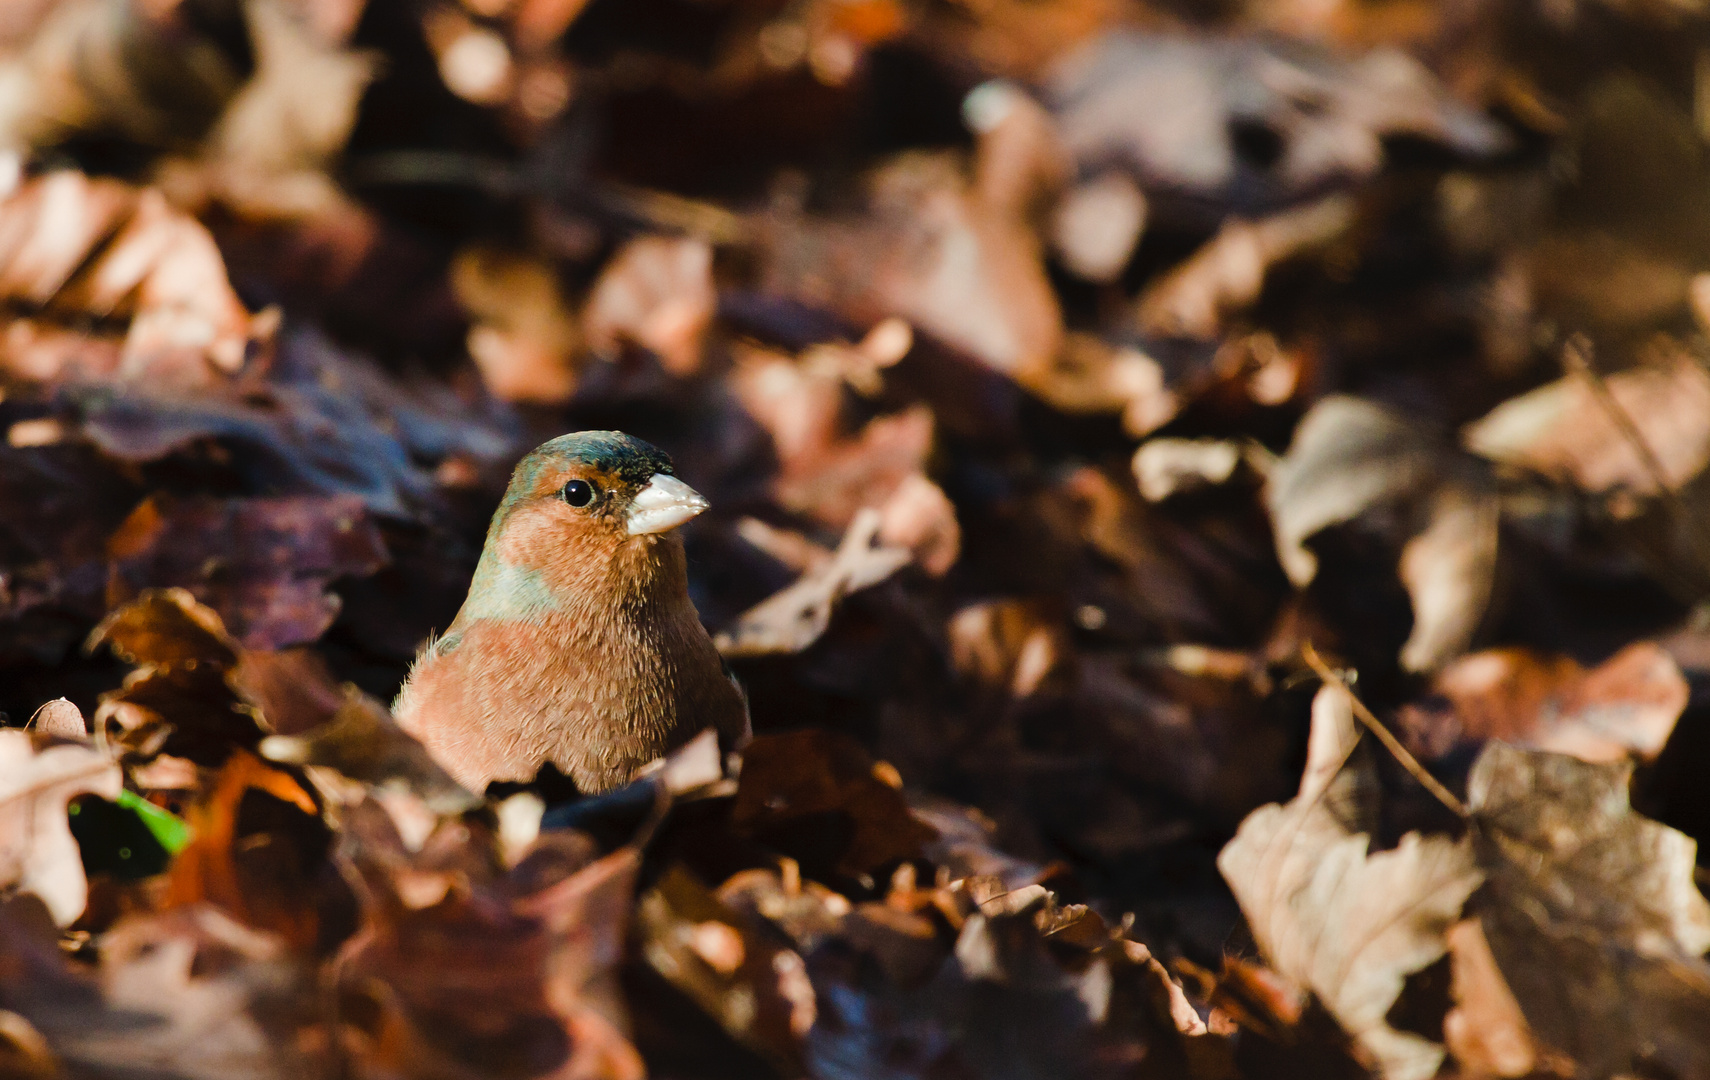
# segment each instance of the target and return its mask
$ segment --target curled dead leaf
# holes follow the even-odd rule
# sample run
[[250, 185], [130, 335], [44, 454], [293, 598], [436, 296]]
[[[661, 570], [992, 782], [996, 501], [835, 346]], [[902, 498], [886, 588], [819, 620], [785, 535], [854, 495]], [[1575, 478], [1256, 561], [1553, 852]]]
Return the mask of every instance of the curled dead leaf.
[[866, 509], [856, 515], [831, 561], [806, 573], [798, 581], [743, 614], [732, 627], [715, 635], [714, 642], [727, 658], [799, 652], [807, 648], [824, 633], [839, 602], [848, 595], [880, 583], [912, 560], [909, 550], [884, 545], [878, 540], [884, 517], [876, 510]]
[[71, 924], [84, 910], [88, 889], [78, 847], [69, 827], [67, 804], [78, 794], [93, 793], [108, 799], [117, 798], [123, 786], [119, 767], [107, 754], [87, 746], [61, 744], [37, 751], [28, 732], [0, 729], [0, 887], [38, 895], [59, 925]]
[[1469, 842], [1409, 832], [1393, 850], [1370, 854], [1371, 811], [1357, 804], [1358, 773], [1369, 766], [1349, 761], [1359, 739], [1347, 690], [1326, 685], [1315, 698], [1307, 764], [1298, 795], [1289, 804], [1265, 806], [1249, 815], [1217, 861], [1269, 962], [1280, 974], [1313, 991], [1388, 1080], [1423, 1080], [1435, 1074], [1445, 1055], [1442, 1045], [1390, 1025], [1386, 1015], [1399, 996], [1406, 976], [1435, 962], [1446, 951], [1445, 934], [1482, 878]]
[[[228, 281], [222, 257], [204, 226], [168, 205], [161, 194], [64, 170], [33, 179], [0, 201], [0, 299], [24, 306], [32, 315], [0, 339], [0, 365], [14, 377], [48, 382], [72, 375], [87, 377], [110, 376], [198, 386], [241, 369], [250, 343], [274, 320], [250, 316]], [[118, 347], [71, 349], [39, 335], [35, 325], [77, 318], [126, 321], [123, 335], [93, 335]]]

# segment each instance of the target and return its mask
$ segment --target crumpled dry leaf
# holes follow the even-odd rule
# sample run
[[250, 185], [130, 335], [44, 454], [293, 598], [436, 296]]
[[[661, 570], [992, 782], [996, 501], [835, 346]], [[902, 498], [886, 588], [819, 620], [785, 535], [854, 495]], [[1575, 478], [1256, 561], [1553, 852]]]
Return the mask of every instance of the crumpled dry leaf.
[[630, 241], [612, 258], [593, 288], [583, 316], [589, 344], [598, 353], [612, 357], [626, 340], [656, 353], [667, 370], [678, 376], [690, 376], [701, 368], [703, 339], [717, 308], [717, 296], [712, 274], [713, 251], [707, 241], [689, 237], [649, 236]]
[[460, 786], [440, 768], [425, 748], [397, 725], [384, 705], [350, 688], [336, 711], [321, 725], [293, 735], [270, 735], [258, 747], [263, 756], [274, 761], [334, 770], [342, 776], [378, 788], [398, 787], [420, 798], [430, 812], [441, 815], [456, 815], [473, 809], [483, 801]]
[[1431, 671], [1467, 650], [1486, 612], [1495, 582], [1501, 506], [1497, 494], [1470, 484], [1447, 483], [1433, 495], [1427, 525], [1403, 547], [1398, 570], [1412, 600], [1414, 626], [1399, 655], [1404, 670]]
[[1209, 340], [1217, 339], [1229, 315], [1257, 301], [1268, 269], [1282, 261], [1330, 244], [1350, 228], [1355, 221], [1355, 203], [1346, 196], [1334, 195], [1313, 203], [1254, 221], [1230, 220], [1195, 254], [1149, 288], [1140, 299], [1136, 314], [1141, 329], [1150, 334]]
[[345, 50], [314, 30], [311, 13], [295, 10], [289, 0], [248, 0], [242, 5], [255, 58], [255, 72], [231, 100], [205, 142], [199, 164], [223, 202], [251, 219], [301, 219], [351, 210], [349, 199], [324, 171], [343, 149], [356, 118], [359, 99], [379, 68], [377, 56]]
[[[1466, 447], [1496, 461], [1528, 467], [1570, 481], [1591, 493], [1620, 488], [1647, 495], [1657, 494], [1657, 477], [1585, 380], [1580, 375], [1571, 375], [1505, 402], [1461, 432]], [[1645, 364], [1602, 377], [1619, 407], [1640, 426], [1645, 442], [1661, 468], [1663, 482], [1673, 489], [1703, 471], [1710, 458], [1710, 378], [1685, 348], [1661, 344], [1649, 350]]]
[[1279, 561], [1297, 588], [1311, 583], [1318, 569], [1316, 557], [1305, 547], [1305, 541], [1327, 527], [1352, 520], [1374, 504], [1408, 494], [1437, 477], [1441, 456], [1412, 424], [1378, 404], [1358, 398], [1333, 395], [1320, 399], [1299, 423], [1287, 454], [1272, 468], [1265, 500], [1271, 515]]
[[[781, 468], [773, 486], [779, 503], [789, 510], [806, 513], [831, 526], [846, 528], [860, 508], [885, 505], [922, 473], [933, 443], [935, 425], [932, 410], [923, 404], [871, 419], [857, 432], [846, 435], [842, 427], [846, 370], [816, 361], [820, 355], [811, 350], [798, 362], [770, 351], [748, 350], [742, 353], [733, 383], [744, 409], [771, 435]], [[924, 529], [914, 529], [908, 543], [948, 534], [940, 506]]]
[[93, 975], [62, 957], [56, 941], [37, 923], [47, 921], [21, 897], [0, 909], [0, 953], [9, 971], [21, 971], [26, 993], [0, 992], [0, 1001], [28, 1019], [41, 1033], [70, 1076], [146, 1075], [164, 1080], [285, 1080], [314, 1071], [321, 1062], [289, 1036], [313, 1018], [280, 1006], [313, 985], [302, 966], [290, 958], [277, 938], [242, 927], [213, 909], [201, 906], [123, 920], [103, 937], [99, 968]]
[[1279, 560], [1296, 587], [1305, 587], [1317, 576], [1317, 558], [1305, 544], [1314, 534], [1382, 507], [1403, 506], [1415, 532], [1399, 550], [1398, 573], [1412, 600], [1414, 628], [1401, 650], [1402, 666], [1411, 671], [1431, 671], [1469, 647], [1490, 603], [1496, 576], [1501, 503], [1487, 476], [1472, 461], [1462, 460], [1397, 413], [1364, 399], [1334, 395], [1319, 400], [1300, 422], [1288, 451], [1270, 470], [1266, 493]]
[[[314, 945], [319, 927], [312, 886], [317, 857], [325, 847], [325, 831], [320, 822], [320, 807], [294, 776], [268, 765], [247, 751], [238, 750], [228, 759], [206, 797], [185, 814], [194, 836], [169, 866], [162, 909], [210, 903], [246, 925], [278, 935], [289, 948], [302, 949]], [[244, 820], [243, 812], [259, 795], [269, 796], [278, 809], [269, 809], [265, 828]], [[265, 836], [262, 844], [245, 843], [248, 836]]]
[[691, 998], [735, 1038], [763, 1054], [781, 1070], [800, 1071], [799, 1039], [811, 1029], [818, 1015], [815, 994], [800, 955], [758, 934], [747, 932], [740, 917], [682, 867], [672, 867], [639, 901], [637, 913], [643, 956], [654, 969]]
[[[250, 316], [228, 282], [222, 257], [204, 226], [168, 205], [160, 193], [61, 169], [30, 181], [0, 202], [0, 298], [23, 307], [32, 315], [11, 320], [0, 340], [0, 365], [14, 378], [48, 381], [73, 373], [87, 378], [107, 375], [192, 386], [207, 385], [242, 368], [250, 341], [270, 335], [274, 316]], [[123, 336], [91, 335], [93, 344], [80, 347], [82, 339], [55, 338], [55, 322], [82, 319], [129, 321]]]
[[[876, 762], [849, 736], [820, 729], [757, 736], [743, 751], [744, 764], [731, 816], [737, 828], [772, 840], [816, 876], [837, 875], [850, 880], [878, 872], [901, 860], [919, 857], [923, 845], [935, 837], [935, 830], [912, 814], [900, 790], [885, 779], [887, 766]], [[803, 836], [804, 843], [793, 843], [792, 827], [830, 813], [848, 822], [836, 835]]]
[[883, 518], [877, 510], [865, 509], [856, 515], [832, 559], [807, 573], [790, 586], [745, 612], [732, 627], [715, 635], [715, 644], [727, 658], [801, 652], [820, 638], [829, 625], [834, 610], [845, 596], [882, 582], [911, 561], [909, 550], [877, 543]]
[[[1500, 126], [1451, 98], [1419, 62], [1395, 49], [1375, 49], [1347, 61], [1296, 43], [1273, 43], [1262, 39], [1193, 37], [1122, 30], [1105, 34], [1060, 60], [1047, 78], [1047, 98], [1059, 120], [1065, 143], [1082, 166], [1117, 164], [1132, 170], [1146, 188], [1174, 189], [1236, 202], [1242, 193], [1258, 192], [1260, 201], [1274, 204], [1331, 179], [1370, 175], [1383, 163], [1382, 136], [1404, 134], [1431, 139], [1470, 156], [1488, 156], [1504, 150], [1512, 141]], [[1280, 144], [1274, 161], [1246, 159], [1236, 142], [1243, 129], [1264, 131]]]
[[107, 754], [87, 746], [61, 744], [36, 750], [28, 732], [0, 729], [0, 889], [15, 889], [39, 896], [56, 922], [63, 926], [74, 921], [84, 910], [88, 889], [77, 844], [69, 828], [67, 803], [79, 794], [92, 793], [110, 799], [117, 798], [123, 785], [119, 767]]
[[1325, 686], [1315, 700], [1307, 763], [1298, 796], [1288, 804], [1266, 806], [1249, 815], [1217, 861], [1268, 960], [1279, 973], [1314, 992], [1389, 1080], [1422, 1080], [1435, 1074], [1444, 1057], [1444, 1047], [1418, 1035], [1392, 1027], [1386, 1018], [1408, 975], [1427, 967], [1445, 953], [1444, 934], [1482, 878], [1469, 842], [1409, 832], [1394, 849], [1369, 855], [1372, 808], [1357, 806], [1362, 765], [1348, 761], [1358, 741], [1349, 693], [1342, 687]]
[[1604, 765], [1492, 743], [1483, 750], [1468, 782], [1468, 799], [1479, 825], [1475, 838], [1490, 897], [1475, 908], [1493, 956], [1541, 1047], [1570, 1058], [1580, 1076], [1628, 1074], [1644, 1061], [1680, 1077], [1710, 1069], [1710, 968], [1701, 957], [1710, 944], [1710, 905], [1695, 886], [1695, 843], [1690, 837], [1633, 812], [1627, 797], [1632, 763]]
[[[85, 647], [92, 652], [105, 644], [122, 660], [135, 666], [121, 689], [104, 694], [93, 718], [97, 731], [116, 724], [121, 743], [142, 756], [166, 753], [207, 765], [220, 765], [234, 752], [257, 745], [265, 733], [261, 725], [273, 710], [287, 730], [296, 716], [316, 712], [315, 687], [301, 686], [301, 693], [281, 694], [266, 661], [258, 661], [227, 634], [217, 613], [198, 602], [186, 589], [150, 590], [112, 613], [91, 633]], [[299, 677], [314, 678], [314, 671], [298, 669]]]
[[1589, 671], [1568, 657], [1550, 656], [1519, 648], [1489, 650], [1462, 657], [1436, 674], [1431, 690], [1449, 701], [1453, 716], [1440, 718], [1415, 705], [1403, 710], [1403, 723], [1423, 736], [1433, 757], [1442, 755], [1462, 739], [1493, 739], [1535, 750], [1569, 754], [1587, 762], [1614, 763], [1632, 756], [1651, 761], [1662, 751], [1690, 697], [1689, 685], [1671, 656], [1654, 642], [1635, 642]]
[[468, 1078], [508, 1075], [544, 1076], [559, 1080], [639, 1080], [645, 1074], [640, 1058], [623, 1034], [622, 1004], [609, 982], [622, 950], [639, 861], [631, 847], [594, 860], [581, 853], [546, 851], [537, 863], [526, 859], [503, 879], [470, 881], [470, 872], [452, 876], [462, 884], [422, 905], [407, 903], [407, 881], [392, 867], [371, 861], [361, 848], [354, 853], [377, 896], [366, 912], [368, 929], [341, 965], [342, 993], [357, 1006], [346, 1030], [363, 1075]]
[[953, 158], [912, 154], [890, 163], [869, 178], [866, 215], [848, 219], [820, 219], [779, 211], [763, 222], [766, 259], [763, 288], [831, 308], [864, 325], [894, 315], [1014, 378], [1050, 362], [1062, 343], [1062, 316], [1045, 274], [1038, 243], [1028, 224], [1005, 210], [989, 208]]

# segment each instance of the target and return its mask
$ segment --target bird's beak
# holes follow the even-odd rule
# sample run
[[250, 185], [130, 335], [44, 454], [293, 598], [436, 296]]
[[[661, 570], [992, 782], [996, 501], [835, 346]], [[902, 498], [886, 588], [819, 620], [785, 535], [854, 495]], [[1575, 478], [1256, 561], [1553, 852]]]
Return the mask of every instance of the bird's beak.
[[703, 496], [677, 478], [661, 473], [655, 473], [645, 487], [633, 497], [627, 516], [627, 530], [630, 535], [658, 534], [676, 527], [708, 509], [709, 503]]

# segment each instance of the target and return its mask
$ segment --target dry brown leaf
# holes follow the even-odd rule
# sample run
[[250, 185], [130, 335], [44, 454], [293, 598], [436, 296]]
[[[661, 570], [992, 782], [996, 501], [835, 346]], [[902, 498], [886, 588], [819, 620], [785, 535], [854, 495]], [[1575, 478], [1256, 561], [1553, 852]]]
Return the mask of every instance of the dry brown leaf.
[[1329, 244], [1353, 226], [1356, 206], [1348, 196], [1333, 195], [1314, 203], [1255, 221], [1231, 220], [1195, 254], [1161, 280], [1149, 286], [1139, 302], [1137, 316], [1140, 327], [1150, 334], [1210, 340], [1218, 338], [1229, 315], [1257, 301], [1267, 272], [1275, 264]]
[[8, 996], [42, 1034], [64, 1067], [53, 1076], [147, 1076], [170, 1080], [284, 1080], [314, 1073], [320, 1065], [312, 1048], [293, 1039], [310, 1014], [294, 1014], [286, 1002], [314, 984], [301, 965], [289, 957], [278, 938], [242, 927], [209, 907], [196, 907], [124, 918], [101, 938], [99, 967], [91, 976], [86, 966], [63, 961], [55, 940], [42, 936], [16, 901], [6, 909], [0, 947], [9, 971], [21, 971], [28, 993]]
[[1054, 251], [1071, 272], [1090, 281], [1105, 283], [1116, 281], [1127, 265], [1145, 227], [1148, 209], [1144, 194], [1127, 174], [1109, 170], [1076, 185], [1063, 196], [1052, 213], [1050, 239]]
[[1650, 1066], [1677, 1076], [1700, 1075], [1710, 1066], [1710, 966], [1701, 957], [1710, 944], [1710, 905], [1695, 886], [1695, 841], [1632, 810], [1628, 797], [1632, 763], [1601, 765], [1491, 742], [1482, 752], [1468, 781], [1468, 800], [1478, 824], [1475, 843], [1488, 885], [1476, 910], [1490, 949], [1540, 1047], [1571, 1060], [1576, 1075], [1615, 1076]]
[[37, 751], [28, 732], [0, 729], [0, 889], [15, 889], [39, 896], [56, 922], [63, 925], [73, 922], [84, 909], [88, 890], [78, 846], [69, 828], [67, 803], [79, 794], [92, 793], [110, 799], [117, 798], [123, 785], [119, 767], [108, 755], [87, 746], [57, 745]]
[[[1047, 77], [1048, 95], [1067, 144], [1077, 161], [1101, 166], [1121, 162], [1149, 189], [1158, 187], [1231, 200], [1259, 196], [1275, 204], [1336, 178], [1369, 175], [1383, 162], [1382, 136], [1404, 134], [1435, 140], [1467, 155], [1484, 156], [1503, 151], [1511, 141], [1501, 126], [1451, 98], [1421, 63], [1397, 49], [1377, 49], [1346, 59], [1292, 41], [1285, 44], [1251, 36], [1196, 37], [1124, 29], [1108, 33], [1061, 59]], [[1236, 144], [1242, 129], [1267, 131], [1279, 144], [1273, 160], [1247, 161]]]
[[40, 733], [61, 738], [81, 739], [88, 735], [88, 727], [80, 711], [75, 704], [62, 697], [43, 704], [31, 718], [28, 727]]
[[1566, 657], [1552, 657], [1517, 648], [1483, 651], [1459, 659], [1442, 670], [1433, 682], [1432, 691], [1445, 697], [1453, 708], [1455, 731], [1447, 738], [1495, 739], [1536, 750], [1570, 754], [1584, 761], [1614, 763], [1632, 756], [1651, 761], [1661, 752], [1689, 698], [1689, 685], [1671, 656], [1654, 642], [1636, 642], [1590, 671]]
[[942, 489], [920, 473], [907, 475], [879, 508], [880, 520], [877, 539], [883, 545], [908, 549], [917, 564], [931, 576], [941, 577], [951, 569], [960, 554], [961, 532], [952, 503]]
[[255, 72], [230, 102], [203, 147], [200, 162], [222, 202], [250, 220], [298, 220], [350, 211], [352, 203], [325, 171], [343, 149], [356, 119], [359, 99], [379, 68], [377, 56], [345, 50], [326, 34], [315, 32], [316, 12], [304, 12], [294, 0], [249, 0], [243, 7], [256, 60]]
[[320, 808], [298, 780], [241, 749], [231, 755], [205, 799], [186, 814], [195, 835], [170, 866], [161, 903], [163, 910], [209, 902], [249, 926], [276, 934], [290, 947], [302, 950], [315, 942], [319, 919], [307, 887], [314, 868], [303, 864], [299, 853], [292, 851], [294, 837], [284, 827], [266, 831], [267, 842], [259, 848], [244, 843], [239, 820], [240, 805], [253, 793], [262, 793], [292, 807], [304, 817], [304, 829], [318, 829]]
[[459, 876], [464, 884], [419, 906], [404, 903], [399, 893], [409, 886], [398, 867], [369, 862], [369, 851], [356, 852], [377, 895], [365, 914], [369, 925], [340, 968], [345, 993], [367, 1001], [367, 1007], [349, 1018], [354, 1054], [365, 1076], [427, 1076], [458, 1080], [501, 1075], [535, 1076], [561, 1080], [639, 1080], [646, 1074], [638, 1054], [620, 1032], [627, 1022], [610, 982], [622, 952], [638, 866], [635, 850], [624, 847], [601, 859], [591, 859], [584, 843], [527, 860], [499, 881], [467, 881], [483, 861], [476, 850], [462, 853], [475, 861]]
[[150, 498], [139, 505], [108, 541], [109, 567], [108, 604], [116, 607], [152, 588], [183, 587], [214, 610], [233, 637], [251, 649], [272, 649], [314, 641], [334, 622], [342, 603], [326, 589], [335, 578], [369, 576], [389, 561], [377, 527], [357, 495], [326, 498], [302, 497], [233, 500]]
[[179, 148], [202, 138], [243, 80], [230, 55], [186, 20], [179, 4], [126, 4], [115, 7], [101, 0], [62, 0], [33, 32], [23, 47], [0, 58], [0, 149], [16, 152], [55, 145], [84, 133], [104, 132], [152, 149]]
[[1121, 413], [1125, 430], [1134, 437], [1144, 436], [1173, 419], [1182, 406], [1177, 394], [1170, 389], [1165, 371], [1156, 360], [1132, 347], [1115, 347], [1092, 335], [1073, 331], [1066, 336], [1063, 346], [1047, 365], [1033, 367], [1018, 376], [1024, 386], [1058, 409], [1072, 413]]
[[[1590, 493], [1622, 488], [1645, 494], [1657, 494], [1657, 477], [1583, 377], [1571, 375], [1506, 402], [1463, 430], [1463, 441], [1470, 450], [1501, 462], [1528, 467], [1570, 481]], [[1699, 473], [1710, 460], [1710, 378], [1685, 348], [1659, 341], [1642, 365], [1603, 377], [1608, 389], [1624, 413], [1638, 423], [1646, 444], [1660, 466], [1664, 483], [1675, 489]]]
[[1352, 804], [1360, 765], [1348, 763], [1358, 738], [1349, 694], [1344, 688], [1325, 686], [1315, 700], [1307, 763], [1298, 796], [1287, 805], [1268, 805], [1250, 814], [1217, 861], [1270, 964], [1281, 974], [1314, 992], [1388, 1080], [1423, 1080], [1434, 1075], [1444, 1056], [1443, 1047], [1418, 1035], [1391, 1027], [1386, 1016], [1402, 990], [1404, 977], [1433, 963], [1446, 950], [1444, 934], [1482, 878], [1469, 843], [1409, 832], [1394, 849], [1369, 855], [1370, 825]]
[[[14, 321], [0, 340], [0, 366], [15, 378], [49, 381], [70, 375], [105, 376], [201, 385], [242, 368], [250, 340], [265, 333], [271, 320], [250, 316], [228, 282], [220, 253], [203, 225], [168, 206], [159, 192], [88, 178], [74, 171], [60, 171], [32, 180], [0, 203], [0, 297], [35, 313], [28, 319]], [[89, 347], [70, 350], [62, 340], [42, 339], [36, 324], [78, 319], [130, 320], [117, 350], [118, 336], [93, 335]]]
[[727, 658], [801, 652], [822, 636], [838, 603], [849, 594], [878, 584], [912, 560], [909, 550], [877, 543], [883, 518], [878, 511], [867, 509], [857, 513], [832, 559], [743, 614], [732, 627], [715, 635], [715, 644]]
[[400, 788], [421, 799], [428, 810], [440, 815], [458, 815], [481, 804], [481, 798], [463, 789], [441, 769], [422, 745], [400, 729], [383, 705], [350, 688], [336, 711], [324, 724], [298, 734], [269, 736], [259, 745], [260, 754], [273, 761], [335, 770], [344, 777], [381, 789]]
[[1132, 459], [1132, 466], [1142, 496], [1152, 502], [1160, 502], [1177, 493], [1225, 483], [1234, 475], [1244, 456], [1241, 446], [1230, 440], [1155, 438], [1142, 444]]
[[600, 354], [614, 356], [626, 341], [656, 353], [667, 370], [678, 376], [690, 376], [701, 368], [703, 340], [718, 306], [712, 271], [713, 248], [704, 240], [689, 237], [647, 236], [628, 242], [612, 259], [594, 286], [583, 316], [589, 345]]
[[827, 306], [865, 324], [895, 315], [1011, 377], [1023, 378], [1033, 369], [1049, 364], [1062, 344], [1061, 312], [1044, 270], [1038, 242], [1027, 222], [986, 204], [955, 159], [943, 156], [908, 155], [889, 164], [869, 178], [866, 215], [851, 219], [820, 219], [779, 212], [765, 222], [765, 289]]

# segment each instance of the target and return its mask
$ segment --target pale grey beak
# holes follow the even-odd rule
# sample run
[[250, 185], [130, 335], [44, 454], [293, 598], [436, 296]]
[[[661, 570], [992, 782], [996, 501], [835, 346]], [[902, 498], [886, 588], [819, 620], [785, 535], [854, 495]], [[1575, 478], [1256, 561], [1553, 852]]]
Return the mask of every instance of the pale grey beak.
[[679, 526], [707, 509], [710, 505], [703, 496], [677, 478], [661, 473], [655, 473], [645, 487], [633, 497], [627, 516], [627, 530], [630, 535], [658, 534]]

